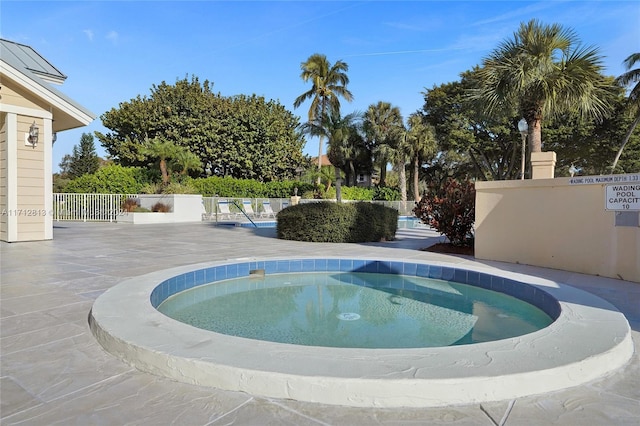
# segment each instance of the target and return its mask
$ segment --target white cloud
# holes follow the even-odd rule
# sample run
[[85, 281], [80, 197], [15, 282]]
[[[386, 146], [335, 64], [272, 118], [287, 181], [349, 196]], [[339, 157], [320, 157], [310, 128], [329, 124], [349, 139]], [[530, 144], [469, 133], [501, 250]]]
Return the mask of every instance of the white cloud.
[[89, 29], [85, 29], [87, 30], [83, 30], [83, 32], [87, 37], [90, 40], [88, 41], [93, 41], [94, 35], [93, 31]]
[[107, 39], [115, 43], [118, 41], [119, 36], [117, 32], [112, 30], [106, 35], [106, 39]]

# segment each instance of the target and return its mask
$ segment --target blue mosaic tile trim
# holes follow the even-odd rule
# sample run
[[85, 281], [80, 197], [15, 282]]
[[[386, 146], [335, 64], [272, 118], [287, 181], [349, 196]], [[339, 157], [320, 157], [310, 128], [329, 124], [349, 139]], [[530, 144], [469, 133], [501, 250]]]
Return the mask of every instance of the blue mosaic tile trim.
[[[389, 274], [437, 279], [471, 285], [507, 294], [527, 302], [541, 309], [554, 320], [558, 318], [561, 310], [559, 302], [547, 292], [534, 286], [506, 278], [485, 273], [443, 266], [407, 262], [352, 259], [296, 259], [292, 260], [275, 260], [244, 262], [222, 265], [181, 274], [163, 281], [152, 291], [150, 298], [151, 304], [156, 308], [170, 296], [185, 290], [208, 283], [249, 276], [251, 270], [264, 270], [266, 274], [301, 272], [357, 272]], [[363, 280], [354, 279], [353, 284], [366, 286], [368, 284]]]

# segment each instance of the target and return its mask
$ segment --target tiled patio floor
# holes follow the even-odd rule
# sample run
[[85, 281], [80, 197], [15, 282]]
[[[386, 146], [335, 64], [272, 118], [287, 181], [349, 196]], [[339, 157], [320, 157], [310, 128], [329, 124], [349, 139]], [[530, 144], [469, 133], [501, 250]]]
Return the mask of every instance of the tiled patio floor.
[[[397, 241], [371, 244], [314, 244], [276, 240], [272, 229], [215, 227], [210, 224], [131, 225], [108, 223], [63, 223], [55, 223], [54, 241], [26, 243], [0, 243], [0, 363], [0, 424], [5, 425], [126, 425], [216, 425], [221, 424], [256, 425], [369, 425], [376, 424], [413, 425], [419, 424], [442, 425], [637, 425], [640, 417], [640, 284], [549, 269], [493, 262], [477, 262], [469, 258], [438, 255], [417, 250], [441, 240], [430, 229], [400, 230]], [[626, 315], [632, 328], [636, 352], [628, 365], [609, 376], [579, 387], [553, 393], [493, 403], [430, 409], [369, 409], [329, 406], [285, 400], [272, 400], [239, 393], [188, 385], [137, 371], [107, 353], [95, 341], [88, 327], [87, 318], [93, 302], [101, 293], [125, 279], [161, 269], [209, 261], [253, 257], [353, 256], [377, 258], [388, 257], [427, 260], [446, 260], [462, 264], [479, 263], [492, 267], [550, 278], [591, 292], [609, 301]]]

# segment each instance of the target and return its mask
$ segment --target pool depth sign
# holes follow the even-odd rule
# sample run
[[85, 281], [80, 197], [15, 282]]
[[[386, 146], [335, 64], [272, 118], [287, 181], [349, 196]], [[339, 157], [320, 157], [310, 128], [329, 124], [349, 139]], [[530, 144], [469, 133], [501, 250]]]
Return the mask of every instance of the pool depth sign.
[[612, 184], [606, 185], [606, 210], [625, 211], [640, 211], [640, 183], [622, 183], [620, 184]]

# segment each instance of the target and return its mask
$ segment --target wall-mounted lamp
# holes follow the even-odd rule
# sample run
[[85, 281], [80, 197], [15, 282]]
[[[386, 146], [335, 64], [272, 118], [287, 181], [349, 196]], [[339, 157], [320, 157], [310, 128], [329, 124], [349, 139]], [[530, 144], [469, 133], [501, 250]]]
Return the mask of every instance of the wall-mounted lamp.
[[52, 146], [57, 140], [57, 132], [53, 132], [52, 135]]
[[30, 146], [31, 146], [35, 149], [36, 145], [37, 147], [39, 132], [39, 128], [36, 126], [35, 121], [32, 124], [29, 129], [29, 133], [26, 136], [25, 145]]

